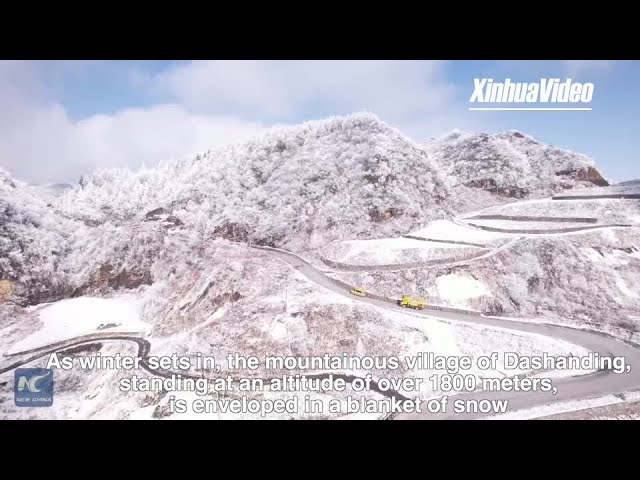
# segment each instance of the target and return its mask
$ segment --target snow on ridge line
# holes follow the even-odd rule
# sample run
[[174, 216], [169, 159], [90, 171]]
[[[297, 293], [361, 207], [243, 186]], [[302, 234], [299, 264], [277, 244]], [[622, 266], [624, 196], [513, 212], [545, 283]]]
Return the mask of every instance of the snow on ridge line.
[[217, 236], [241, 238], [301, 251], [306, 244], [313, 248], [339, 238], [387, 234], [410, 229], [434, 216], [447, 214], [448, 180], [437, 163], [427, 153], [425, 149], [369, 114], [322, 121], [320, 125], [292, 127], [273, 137], [266, 137], [254, 142], [246, 142], [181, 163], [168, 163], [138, 174], [123, 170], [111, 170], [96, 174], [83, 182], [83, 188], [68, 192], [54, 202], [61, 210], [75, 213], [83, 209], [98, 219], [123, 221], [148, 220], [145, 215], [153, 210], [160, 208], [177, 218], [185, 229], [197, 228]]
[[476, 133], [459, 133], [432, 140], [425, 144], [428, 150], [440, 163], [453, 183], [454, 188], [460, 187], [485, 190], [498, 195], [515, 198], [550, 196], [567, 189], [597, 184], [603, 181], [602, 175], [596, 168], [594, 160], [586, 155], [537, 141], [518, 132], [503, 132], [498, 134]]
[[[194, 155], [183, 155], [176, 157], [162, 160], [154, 167], [142, 166], [136, 170], [123, 167], [105, 168], [99, 169], [84, 177], [85, 181], [91, 182], [94, 177], [98, 178], [105, 175], [122, 174], [143, 177], [159, 170], [164, 170], [187, 165], [194, 157], [200, 161], [207, 156], [218, 157], [236, 154], [238, 149], [243, 149], [246, 145], [261, 144], [276, 144], [286, 136], [297, 136], [315, 132], [318, 135], [325, 133], [336, 127], [351, 127], [350, 122], [357, 126], [358, 122], [377, 127], [402, 140], [419, 150], [426, 151], [425, 146], [413, 140], [397, 128], [393, 127], [382, 120], [375, 114], [371, 112], [357, 112], [346, 115], [336, 115], [325, 118], [310, 120], [294, 125], [274, 125], [262, 132], [223, 146], [212, 148]], [[77, 185], [72, 189], [77, 191]], [[67, 195], [68, 191], [62, 195]]]

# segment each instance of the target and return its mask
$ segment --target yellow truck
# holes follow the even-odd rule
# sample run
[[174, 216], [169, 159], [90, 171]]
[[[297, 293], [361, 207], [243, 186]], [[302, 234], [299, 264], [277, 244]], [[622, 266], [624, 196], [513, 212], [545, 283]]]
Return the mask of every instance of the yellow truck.
[[398, 305], [408, 308], [420, 309], [421, 310], [425, 308], [425, 300], [420, 298], [416, 298], [409, 296], [404, 295], [398, 302]]
[[366, 292], [364, 289], [360, 288], [352, 288], [350, 291], [351, 294], [359, 296], [366, 296]]

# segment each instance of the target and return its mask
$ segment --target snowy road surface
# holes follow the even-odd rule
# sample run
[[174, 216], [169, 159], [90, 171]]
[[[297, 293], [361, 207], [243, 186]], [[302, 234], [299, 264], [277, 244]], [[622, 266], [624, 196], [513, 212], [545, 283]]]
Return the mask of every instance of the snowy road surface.
[[[568, 400], [578, 400], [640, 388], [640, 349], [623, 342], [596, 332], [555, 325], [535, 323], [488, 317], [472, 313], [459, 313], [439, 311], [411, 311], [425, 318], [436, 317], [500, 328], [515, 330], [546, 336], [574, 343], [603, 356], [623, 356], [631, 369], [630, 373], [617, 374], [607, 370], [601, 370], [591, 374], [574, 377], [555, 379], [553, 383], [558, 393], [536, 391], [532, 392], [488, 392], [478, 391], [452, 396], [449, 400], [509, 400], [507, 411], [511, 412]], [[407, 310], [391, 302], [367, 297], [355, 297], [343, 286], [320, 271], [296, 255], [279, 250], [268, 249], [269, 253], [287, 262], [309, 279], [319, 285], [359, 301], [366, 302], [386, 309], [406, 311]], [[428, 413], [424, 407], [422, 413], [404, 414], [397, 415], [395, 419], [474, 419], [487, 417], [487, 413], [456, 413], [434, 414]]]

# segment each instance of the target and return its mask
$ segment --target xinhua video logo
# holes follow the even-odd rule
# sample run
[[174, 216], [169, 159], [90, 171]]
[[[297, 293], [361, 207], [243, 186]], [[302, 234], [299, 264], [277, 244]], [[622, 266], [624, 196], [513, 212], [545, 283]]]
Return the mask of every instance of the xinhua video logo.
[[15, 371], [14, 397], [16, 405], [22, 407], [50, 407], [53, 403], [53, 393], [54, 385], [53, 372], [51, 369], [37, 368], [20, 368]]
[[510, 78], [506, 78], [504, 82], [496, 82], [491, 78], [474, 78], [474, 88], [468, 104], [500, 104], [499, 106], [479, 107], [469, 107], [469, 110], [584, 110], [588, 111], [592, 110], [590, 104], [593, 98], [595, 87], [593, 83], [580, 83], [568, 78], [564, 81], [558, 78], [541, 78], [539, 82], [513, 82]]

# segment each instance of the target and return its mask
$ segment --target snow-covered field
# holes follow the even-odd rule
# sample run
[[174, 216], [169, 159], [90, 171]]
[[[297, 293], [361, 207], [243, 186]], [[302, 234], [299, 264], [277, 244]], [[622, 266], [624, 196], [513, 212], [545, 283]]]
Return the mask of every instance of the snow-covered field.
[[470, 225], [474, 225], [501, 229], [518, 231], [519, 230], [548, 230], [553, 231], [568, 228], [590, 228], [599, 225], [592, 223], [568, 222], [561, 222], [525, 221], [519, 221], [499, 219], [468, 219], [467, 221]]
[[460, 222], [456, 222], [449, 220], [436, 220], [431, 222], [425, 227], [410, 233], [411, 236], [440, 240], [451, 241], [459, 241], [482, 244], [488, 244], [492, 242], [504, 240], [510, 238], [509, 234], [489, 232], [469, 227]]
[[636, 183], [632, 183], [627, 185], [614, 185], [603, 187], [595, 187], [569, 190], [557, 196], [578, 196], [615, 195], [636, 194], [640, 194], [640, 185]]
[[483, 283], [469, 276], [452, 273], [438, 277], [436, 280], [436, 285], [440, 298], [445, 299], [447, 303], [455, 307], [464, 308], [469, 308], [469, 300], [486, 295], [490, 295], [489, 291]]
[[358, 265], [404, 264], [439, 259], [457, 259], [461, 257], [467, 257], [483, 251], [479, 248], [472, 246], [432, 242], [399, 237], [395, 238], [368, 240], [358, 240], [339, 242], [330, 245], [322, 251], [322, 256], [326, 259], [342, 263]]
[[[149, 329], [149, 325], [140, 320], [140, 314], [141, 304], [140, 299], [132, 295], [120, 295], [111, 298], [83, 297], [68, 299], [53, 303], [38, 306], [32, 309], [38, 316], [41, 327], [33, 333], [13, 344], [7, 353], [11, 354], [36, 348], [78, 336], [104, 331], [113, 332], [138, 332], [142, 334]], [[4, 333], [0, 331], [0, 337]]]
[[479, 210], [465, 214], [466, 218], [477, 215], [510, 215], [533, 216], [566, 217], [590, 217], [597, 218], [599, 223], [640, 223], [640, 199], [608, 199], [586, 200], [571, 200], [563, 201], [547, 199], [514, 202]]

